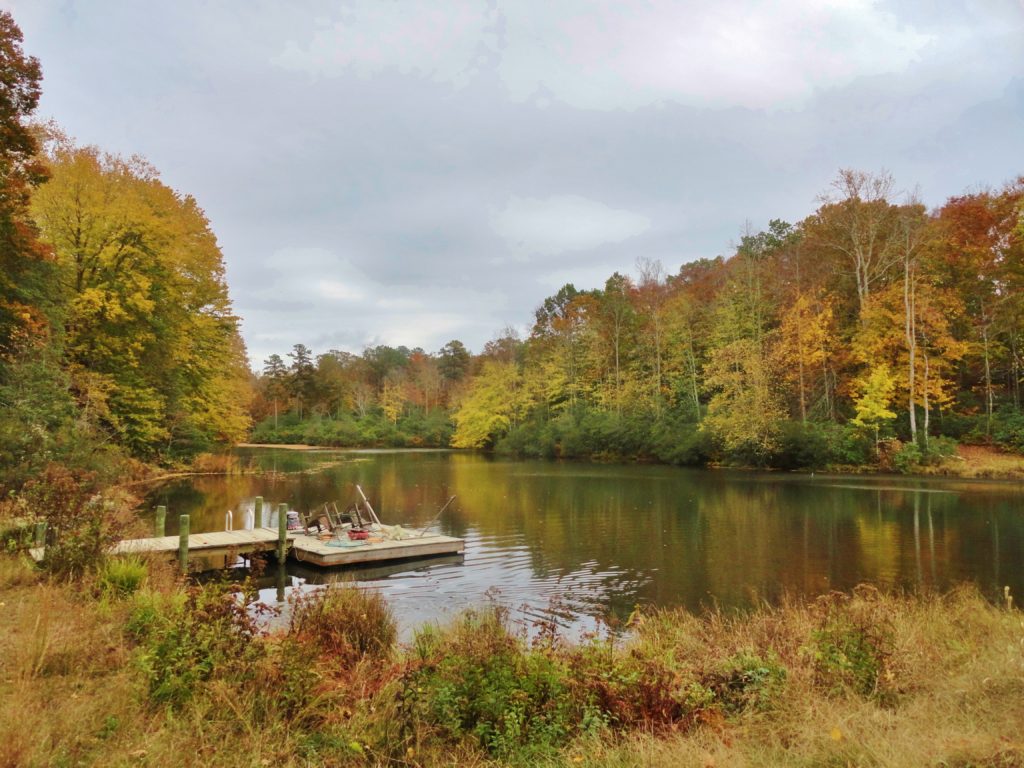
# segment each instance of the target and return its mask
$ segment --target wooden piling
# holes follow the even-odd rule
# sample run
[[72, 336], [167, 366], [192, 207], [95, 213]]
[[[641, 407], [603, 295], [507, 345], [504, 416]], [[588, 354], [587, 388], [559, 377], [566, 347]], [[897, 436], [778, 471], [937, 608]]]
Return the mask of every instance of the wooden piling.
[[156, 512], [154, 532], [155, 537], [165, 537], [166, 510], [166, 506], [161, 505], [156, 508]]
[[182, 572], [188, 573], [189, 546], [189, 538], [190, 516], [187, 514], [182, 514], [179, 519], [179, 561]]
[[263, 509], [264, 501], [262, 496], [257, 496], [254, 503], [254, 527], [265, 527], [266, 524], [263, 517]]
[[46, 533], [47, 527], [47, 521], [42, 520], [35, 523], [34, 534], [34, 544], [37, 548], [45, 546]]
[[284, 503], [280, 503], [278, 510], [278, 540], [277, 555], [279, 562], [284, 563], [287, 553], [287, 515], [288, 505]]

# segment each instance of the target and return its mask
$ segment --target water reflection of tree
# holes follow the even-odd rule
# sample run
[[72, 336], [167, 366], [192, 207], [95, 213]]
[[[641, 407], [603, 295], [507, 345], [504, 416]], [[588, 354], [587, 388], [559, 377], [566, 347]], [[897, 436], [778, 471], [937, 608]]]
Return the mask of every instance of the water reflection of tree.
[[[862, 581], [912, 588], [919, 585], [943, 588], [966, 577], [975, 577], [993, 594], [1008, 573], [999, 562], [1017, 562], [1024, 553], [1024, 522], [1015, 510], [1012, 492], [937, 492], [935, 487], [824, 483], [779, 475], [681, 470], [663, 467], [590, 465], [495, 460], [461, 453], [332, 454], [324, 471], [286, 475], [240, 475], [196, 478], [169, 486], [150, 501], [169, 505], [169, 534], [178, 513], [188, 511], [193, 517], [193, 530], [221, 530], [226, 509], [240, 510], [257, 495], [307, 511], [329, 500], [344, 505], [354, 499], [354, 483], [361, 484], [384, 519], [413, 526], [426, 524], [451, 493], [459, 497], [438, 523], [445, 534], [472, 537], [480, 546], [499, 550], [517, 546], [525, 555], [539, 590], [560, 583], [587, 589], [612, 612], [626, 616], [637, 603], [679, 604], [694, 608], [714, 601], [726, 606], [778, 600], [784, 592], [810, 596], [831, 589], [848, 589]], [[278, 466], [297, 473], [324, 461], [324, 455], [276, 451]]]

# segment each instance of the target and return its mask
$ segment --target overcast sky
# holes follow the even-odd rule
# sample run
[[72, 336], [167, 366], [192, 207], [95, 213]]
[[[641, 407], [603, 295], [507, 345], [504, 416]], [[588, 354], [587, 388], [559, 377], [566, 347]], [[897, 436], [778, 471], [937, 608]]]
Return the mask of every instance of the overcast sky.
[[319, 352], [383, 343], [435, 350], [454, 337], [476, 351], [504, 325], [527, 327], [536, 305], [566, 282], [596, 288], [614, 271], [633, 272], [637, 257], [660, 259], [670, 273], [690, 259], [727, 253], [747, 221], [759, 230], [773, 217], [796, 221], [811, 213], [839, 167], [891, 170], [903, 189], [916, 187], [931, 206], [971, 188], [997, 186], [1024, 171], [1024, 6], [1020, 0], [873, 2], [869, 0], [720, 0], [697, 2], [578, 0], [354, 0], [350, 2], [243, 0], [0, 0], [23, 28], [26, 51], [41, 58], [45, 81], [40, 116], [56, 119], [78, 141], [150, 159], [170, 185], [199, 199], [224, 250], [232, 297], [253, 362], [302, 342]]

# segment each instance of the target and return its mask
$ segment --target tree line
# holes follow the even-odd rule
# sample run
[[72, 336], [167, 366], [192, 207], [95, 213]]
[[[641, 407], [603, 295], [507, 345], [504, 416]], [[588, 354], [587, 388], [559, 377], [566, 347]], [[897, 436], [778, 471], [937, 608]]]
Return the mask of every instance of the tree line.
[[164, 462], [187, 458], [218, 443], [242, 439], [249, 428], [250, 372], [226, 285], [222, 255], [207, 218], [195, 200], [166, 186], [153, 167], [138, 157], [125, 158], [74, 143], [55, 126], [30, 121], [41, 94], [40, 62], [24, 53], [21, 33], [9, 12], [0, 12], [0, 273], [0, 488], [17, 488], [51, 462], [115, 474], [127, 458]]
[[753, 465], [808, 466], [825, 463], [866, 464], [892, 449], [897, 464], [912, 465], [949, 452], [952, 439], [1001, 442], [1024, 449], [1024, 418], [1021, 413], [1022, 347], [1024, 327], [1024, 176], [1003, 187], [950, 198], [931, 212], [914, 197], [898, 194], [891, 174], [841, 169], [813, 213], [795, 225], [774, 219], [765, 231], [745, 233], [730, 256], [684, 263], [675, 274], [666, 274], [659, 263], [640, 258], [636, 280], [615, 273], [600, 290], [578, 291], [568, 284], [538, 307], [532, 331], [511, 358], [486, 360], [455, 415], [454, 446], [493, 446], [546, 455], [627, 454], [688, 463], [716, 460]]
[[[730, 255], [687, 262], [669, 274], [659, 262], [638, 258], [636, 280], [615, 272], [599, 290], [580, 291], [569, 283], [540, 304], [526, 339], [507, 329], [473, 357], [455, 340], [436, 354], [377, 346], [359, 355], [333, 351], [316, 358], [297, 345], [290, 366], [274, 355], [258, 382], [258, 433], [271, 440], [282, 435], [266, 419], [271, 404], [289, 410], [288, 441], [429, 443], [498, 450], [527, 455], [632, 457], [697, 464], [709, 461], [772, 466], [856, 465], [886, 460], [903, 469], [948, 455], [956, 441], [990, 442], [1024, 450], [1021, 392], [1024, 333], [1024, 176], [1000, 188], [954, 196], [931, 212], [914, 196], [899, 193], [892, 175], [843, 169], [819, 198], [817, 210], [795, 224], [773, 219], [765, 231], [744, 233]], [[332, 429], [330, 423], [375, 421], [395, 429]], [[437, 428], [450, 414], [452, 430], [421, 431], [427, 413]]]

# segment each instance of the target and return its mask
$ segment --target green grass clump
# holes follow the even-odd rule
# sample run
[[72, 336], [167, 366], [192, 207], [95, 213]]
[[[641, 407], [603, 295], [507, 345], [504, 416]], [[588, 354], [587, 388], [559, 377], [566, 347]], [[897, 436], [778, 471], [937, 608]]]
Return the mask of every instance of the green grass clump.
[[97, 576], [97, 588], [102, 596], [115, 599], [124, 599], [134, 594], [146, 581], [148, 574], [148, 565], [139, 557], [108, 558], [100, 567]]

